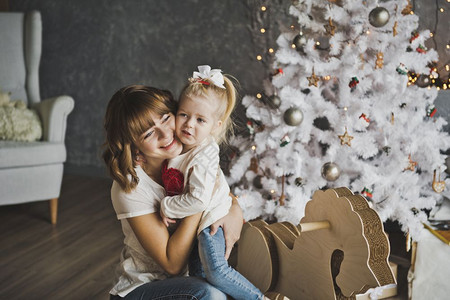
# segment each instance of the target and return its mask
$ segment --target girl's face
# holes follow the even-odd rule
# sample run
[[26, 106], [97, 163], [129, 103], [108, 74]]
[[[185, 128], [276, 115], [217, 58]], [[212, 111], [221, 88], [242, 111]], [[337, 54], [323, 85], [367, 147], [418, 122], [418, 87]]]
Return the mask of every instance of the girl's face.
[[145, 157], [146, 161], [157, 166], [164, 160], [175, 157], [181, 153], [182, 149], [182, 145], [179, 140], [175, 136], [175, 116], [171, 113], [162, 115], [151, 113], [149, 117], [153, 120], [154, 126], [150, 128], [140, 136], [136, 146]]
[[185, 152], [200, 144], [204, 139], [211, 135], [215, 129], [221, 126], [222, 122], [217, 118], [218, 100], [212, 97], [191, 96], [193, 97], [183, 97], [180, 102], [176, 117], [176, 133], [181, 142], [184, 144], [183, 152]]

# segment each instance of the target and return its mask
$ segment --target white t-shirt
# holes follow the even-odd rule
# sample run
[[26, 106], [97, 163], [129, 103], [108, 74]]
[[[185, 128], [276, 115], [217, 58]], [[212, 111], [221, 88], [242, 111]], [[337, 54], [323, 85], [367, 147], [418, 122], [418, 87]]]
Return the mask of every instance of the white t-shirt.
[[[121, 222], [123, 232], [125, 237], [124, 242], [125, 245], [122, 251], [119, 264], [116, 270], [116, 283], [109, 294], [124, 296], [142, 284], [152, 281], [165, 279], [169, 276], [147, 253], [143, 248], [134, 233], [128, 222], [127, 218], [135, 217], [152, 213], [159, 213], [160, 200], [166, 196], [164, 188], [153, 180], [138, 166], [135, 170], [139, 178], [139, 182], [135, 189], [129, 193], [125, 193], [117, 182], [113, 182], [111, 190], [111, 195], [112, 201], [117, 217]], [[187, 268], [183, 274], [187, 276]]]
[[184, 175], [184, 190], [182, 194], [176, 196], [166, 197], [161, 201], [161, 210], [168, 218], [183, 218], [203, 211], [203, 215], [199, 224], [198, 233], [229, 213], [232, 201], [228, 184], [222, 171], [219, 165], [219, 147], [212, 137], [206, 139], [198, 146], [181, 155], [169, 160], [167, 168], [175, 168], [181, 171]]

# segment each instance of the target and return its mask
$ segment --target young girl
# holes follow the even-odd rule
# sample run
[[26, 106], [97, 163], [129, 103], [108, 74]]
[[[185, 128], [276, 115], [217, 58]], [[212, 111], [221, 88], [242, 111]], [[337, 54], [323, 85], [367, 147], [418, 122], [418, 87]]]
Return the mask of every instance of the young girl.
[[167, 165], [163, 167], [162, 177], [163, 183], [169, 196], [164, 198], [161, 202], [161, 215], [166, 226], [178, 219], [203, 212], [198, 229], [198, 253], [201, 263], [196, 265], [191, 262], [190, 269], [191, 275], [203, 277], [215, 287], [236, 299], [264, 299], [263, 294], [243, 276], [228, 265], [223, 232], [221, 228], [215, 235], [211, 236], [209, 226], [228, 213], [231, 203], [230, 191], [222, 171], [219, 166], [219, 148], [218, 143], [224, 141], [228, 132], [232, 127], [232, 122], [230, 116], [234, 108], [236, 100], [236, 93], [234, 85], [228, 77], [223, 75], [219, 69], [212, 69], [208, 66], [198, 66], [199, 72], [195, 72], [189, 83], [182, 91], [176, 116], [176, 134], [184, 146], [181, 155], [170, 160]]

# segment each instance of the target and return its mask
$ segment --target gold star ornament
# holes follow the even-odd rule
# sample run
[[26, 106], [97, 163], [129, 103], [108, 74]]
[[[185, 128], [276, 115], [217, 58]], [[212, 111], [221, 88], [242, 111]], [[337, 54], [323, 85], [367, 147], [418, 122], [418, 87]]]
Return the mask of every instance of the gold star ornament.
[[307, 77], [308, 82], [309, 82], [308, 86], [310, 86], [314, 85], [316, 87], [318, 86], [319, 78], [319, 77], [315, 75], [314, 70], [314, 69], [313, 67], [312, 74], [310, 77]]
[[345, 127], [345, 131], [343, 135], [338, 135], [339, 138], [341, 142], [341, 145], [347, 145], [351, 147], [351, 142], [354, 137], [349, 135], [347, 131], [347, 127]]

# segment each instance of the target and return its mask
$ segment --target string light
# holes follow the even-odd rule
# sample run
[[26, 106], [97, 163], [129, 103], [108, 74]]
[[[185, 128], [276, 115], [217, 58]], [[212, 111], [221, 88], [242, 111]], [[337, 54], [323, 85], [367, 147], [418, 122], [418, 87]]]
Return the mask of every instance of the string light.
[[257, 93], [256, 95], [257, 99], [261, 99], [262, 98], [262, 94], [261, 93]]
[[253, 144], [251, 148], [254, 152], [256, 150], [256, 146], [254, 145]]
[[275, 43], [273, 35], [274, 32], [268, 27], [272, 11], [272, 8], [267, 5], [270, 2], [266, 0], [261, 0], [258, 5], [253, 6], [252, 12], [254, 16], [252, 18], [252, 38], [254, 41], [254, 45], [258, 45], [259, 49], [254, 52], [254, 56], [258, 62], [269, 69], [272, 64], [274, 59], [274, 55], [270, 55], [275, 52], [273, 49]]
[[370, 30], [367, 30], [366, 33], [368, 36], [370, 34]]
[[[408, 72], [409, 76], [408, 85], [414, 85], [417, 80], [419, 76], [428, 76], [429, 80], [428, 90], [434, 87], [439, 90], [450, 88], [450, 80], [449, 73], [450, 69], [447, 64], [435, 61], [429, 63], [428, 66], [430, 69], [430, 74], [414, 74], [414, 72]], [[441, 23], [440, 20], [440, 16], [439, 12], [443, 13], [447, 11], [443, 5], [439, 6], [438, 1], [436, 0], [434, 8], [435, 15], [434, 20], [434, 28], [430, 30], [429, 36], [434, 43], [434, 48], [436, 51], [441, 50], [438, 44], [437, 40], [443, 40], [437, 37], [442, 36], [441, 29], [442, 26], [437, 26]], [[444, 43], [443, 50], [450, 50], [450, 42]], [[444, 52], [442, 56], [447, 57], [448, 56], [448, 52]], [[447, 3], [450, 3], [450, 0], [446, 0]], [[415, 12], [410, 11], [411, 15]]]

